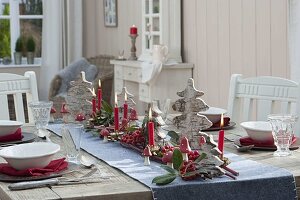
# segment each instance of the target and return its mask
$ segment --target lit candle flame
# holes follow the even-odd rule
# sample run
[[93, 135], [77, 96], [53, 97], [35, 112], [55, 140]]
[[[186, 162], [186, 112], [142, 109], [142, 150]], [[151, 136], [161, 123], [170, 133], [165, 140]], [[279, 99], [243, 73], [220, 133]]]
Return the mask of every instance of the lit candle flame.
[[223, 114], [222, 112], [221, 117], [220, 127], [223, 128], [224, 124], [224, 119]]
[[100, 89], [101, 87], [101, 80], [99, 78], [98, 85]]
[[150, 107], [149, 110], [149, 120], [152, 120], [152, 111]]
[[119, 106], [118, 105], [117, 97], [117, 93], [115, 93], [115, 107]]
[[125, 92], [124, 99], [126, 103], [127, 100], [127, 94]]

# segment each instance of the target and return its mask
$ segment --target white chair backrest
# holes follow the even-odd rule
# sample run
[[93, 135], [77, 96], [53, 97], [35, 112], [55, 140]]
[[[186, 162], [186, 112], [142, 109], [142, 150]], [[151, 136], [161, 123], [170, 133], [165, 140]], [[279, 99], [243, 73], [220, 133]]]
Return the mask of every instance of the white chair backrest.
[[[297, 109], [299, 110], [300, 88], [299, 83], [286, 79], [277, 77], [265, 76], [246, 78], [244, 80], [241, 74], [233, 74], [231, 77], [229, 94], [228, 103], [228, 115], [232, 121], [237, 122], [247, 121], [252, 120], [267, 121], [267, 115], [274, 113], [291, 114], [295, 114], [299, 116]], [[296, 128], [296, 134], [300, 135], [299, 130], [299, 119]]]
[[28, 103], [34, 101], [38, 101], [37, 83], [36, 78], [35, 72], [31, 71], [27, 71], [29, 72], [25, 72], [24, 76], [8, 73], [0, 73], [0, 102], [1, 106], [0, 119], [10, 120], [10, 117], [8, 99], [8, 95], [13, 95], [16, 120], [26, 123], [25, 118], [23, 99], [22, 94], [26, 94], [26, 98], [28, 114], [28, 123], [33, 123], [34, 122], [30, 107], [28, 109]]

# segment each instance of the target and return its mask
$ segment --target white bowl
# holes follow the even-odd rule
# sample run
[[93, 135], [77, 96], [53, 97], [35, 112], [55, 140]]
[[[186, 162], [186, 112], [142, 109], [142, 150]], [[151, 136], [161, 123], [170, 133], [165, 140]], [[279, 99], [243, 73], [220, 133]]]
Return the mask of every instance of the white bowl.
[[199, 114], [204, 115], [213, 123], [219, 122], [221, 119], [221, 114], [223, 114], [227, 113], [227, 110], [221, 108], [213, 107], [209, 107], [209, 109], [205, 111], [201, 112], [199, 112]]
[[7, 120], [0, 120], [0, 136], [3, 136], [11, 134], [17, 132], [15, 131], [23, 125], [23, 122]]
[[259, 141], [269, 141], [273, 139], [272, 132], [272, 128], [270, 123], [265, 121], [249, 121], [247, 122], [243, 122], [240, 124], [246, 131], [249, 137], [254, 140]]
[[43, 168], [47, 166], [49, 164], [53, 157], [55, 153], [56, 153], [60, 150], [60, 146], [57, 144], [52, 143], [48, 142], [36, 142], [32, 143], [28, 143], [16, 145], [14, 146], [6, 147], [0, 150], [0, 156], [4, 158], [8, 163], [10, 166], [18, 170], [22, 170], [30, 168]]

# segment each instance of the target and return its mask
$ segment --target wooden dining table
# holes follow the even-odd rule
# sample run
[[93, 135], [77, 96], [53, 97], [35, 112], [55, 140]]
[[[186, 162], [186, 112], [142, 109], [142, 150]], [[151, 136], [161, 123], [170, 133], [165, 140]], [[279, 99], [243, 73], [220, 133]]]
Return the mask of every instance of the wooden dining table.
[[[141, 199], [145, 200], [152, 199], [152, 192], [148, 187], [124, 174], [124, 173], [110, 166], [101, 160], [97, 159], [96, 165], [100, 172], [96, 175], [108, 177], [110, 179], [104, 179], [96, 183], [88, 183], [72, 185], [62, 185], [17, 191], [12, 191], [7, 188], [10, 183], [0, 182], [0, 200], [25, 200], [48, 199], [52, 200], [65, 199], [70, 199], [74, 200], [81, 199], [90, 200], [99, 199], [103, 200], [107, 199], [112, 200], [120, 199], [125, 200], [141, 200]], [[225, 131], [225, 151], [231, 152], [239, 155], [245, 158], [253, 160], [261, 163], [275, 166], [287, 169], [289, 171], [294, 175], [297, 188], [297, 193], [300, 194], [300, 149], [294, 150], [292, 155], [287, 157], [274, 157], [272, 151], [257, 151], [253, 150], [246, 152], [238, 152], [232, 141], [246, 134], [240, 127], [236, 127]], [[52, 133], [51, 138], [52, 141], [61, 145], [61, 151], [55, 156], [58, 158], [64, 157], [65, 152], [61, 138]], [[80, 168], [79, 174], [73, 174], [68, 176], [78, 176], [86, 173], [89, 169], [81, 167]], [[208, 132], [211, 134], [217, 139], [218, 131]], [[82, 150], [82, 156], [90, 157], [94, 157]], [[33, 131], [34, 127], [24, 127], [25, 130]], [[5, 161], [1, 158], [0, 163]]]

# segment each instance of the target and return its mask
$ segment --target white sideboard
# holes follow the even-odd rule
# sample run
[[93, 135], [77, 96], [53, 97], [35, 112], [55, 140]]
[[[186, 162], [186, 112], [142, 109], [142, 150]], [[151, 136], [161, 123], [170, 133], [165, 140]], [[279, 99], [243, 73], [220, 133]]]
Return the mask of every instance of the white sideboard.
[[[186, 63], [182, 63], [173, 65], [163, 65], [162, 69], [160, 73], [154, 83], [150, 84], [146, 83], [142, 83], [142, 62], [138, 61], [125, 61], [111, 60], [111, 62], [114, 66], [114, 92], [120, 93], [123, 87], [126, 87], [128, 91], [134, 95], [138, 105], [137, 106], [139, 112], [146, 108], [144, 104], [152, 102], [154, 100], [158, 100], [163, 103], [168, 97], [172, 101], [176, 100], [179, 98], [176, 93], [179, 91], [183, 90], [186, 86], [188, 78], [193, 77], [193, 64]], [[141, 105], [140, 101], [145, 103]]]

